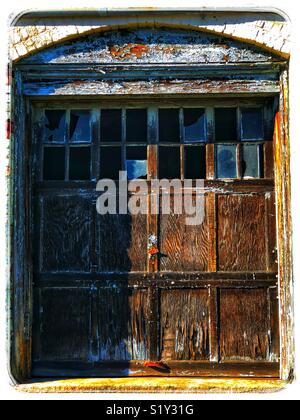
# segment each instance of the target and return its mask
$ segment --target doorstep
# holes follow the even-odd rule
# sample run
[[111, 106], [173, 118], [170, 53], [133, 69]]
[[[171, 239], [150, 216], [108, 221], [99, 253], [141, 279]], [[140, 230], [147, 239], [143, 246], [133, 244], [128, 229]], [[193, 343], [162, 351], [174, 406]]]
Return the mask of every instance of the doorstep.
[[203, 378], [113, 378], [107, 379], [86, 378], [82, 379], [52, 380], [41, 380], [35, 379], [34, 382], [30, 382], [20, 385], [16, 385], [15, 389], [20, 392], [29, 393], [196, 393], [271, 393], [283, 390], [287, 386], [288, 382], [277, 379], [243, 379], [239, 378], [225, 379]]

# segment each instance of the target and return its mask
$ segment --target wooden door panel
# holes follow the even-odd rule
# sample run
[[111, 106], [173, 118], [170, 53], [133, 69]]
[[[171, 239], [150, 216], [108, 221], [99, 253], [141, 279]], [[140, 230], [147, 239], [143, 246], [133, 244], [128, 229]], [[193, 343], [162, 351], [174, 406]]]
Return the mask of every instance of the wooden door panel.
[[92, 209], [91, 198], [78, 195], [60, 195], [58, 194], [40, 198], [39, 202], [40, 206], [41, 224], [39, 238], [40, 270], [43, 272], [58, 272], [63, 271], [90, 272], [92, 225]]
[[[272, 361], [274, 354], [272, 355], [272, 349], [277, 352], [278, 339], [276, 331], [270, 331], [274, 321], [270, 320], [270, 311], [271, 309], [268, 289], [221, 289], [220, 294], [220, 356], [222, 361]], [[271, 336], [273, 336], [273, 346], [271, 343]]]
[[147, 337], [148, 303], [148, 294], [146, 290], [135, 290], [129, 289], [127, 285], [108, 289], [100, 289], [98, 293], [98, 314], [99, 348], [99, 361], [117, 361], [146, 360], [149, 358]]
[[[203, 272], [208, 271], [209, 239], [209, 234], [207, 221], [206, 217], [201, 225], [195, 226], [186, 225], [186, 219], [188, 215], [184, 213], [179, 215], [174, 213], [174, 198], [172, 195], [171, 200], [171, 214], [161, 214], [159, 222], [159, 232], [161, 256], [160, 263], [160, 270], [166, 272], [202, 271]], [[207, 199], [203, 202], [206, 206]]]
[[110, 272], [123, 272], [140, 271], [142, 272], [147, 270], [147, 215], [114, 215], [108, 214], [106, 215], [97, 215], [97, 231], [96, 236], [99, 271]]
[[89, 289], [79, 288], [74, 289], [68, 288], [42, 288], [36, 295], [37, 304], [39, 309], [34, 327], [35, 336], [34, 345], [34, 360], [39, 361], [85, 361], [90, 360], [90, 343], [91, 327], [90, 323], [91, 303], [91, 298]]
[[256, 194], [235, 194], [231, 195], [219, 195], [217, 200], [218, 210], [218, 265], [219, 271], [238, 271], [242, 272], [253, 271], [267, 271], [267, 244], [266, 242], [267, 232], [266, 209], [265, 196]]
[[160, 311], [161, 347], [161, 356], [163, 360], [209, 360], [210, 353], [209, 346], [209, 300], [208, 291], [204, 289], [198, 289], [196, 290], [171, 290], [161, 292]]

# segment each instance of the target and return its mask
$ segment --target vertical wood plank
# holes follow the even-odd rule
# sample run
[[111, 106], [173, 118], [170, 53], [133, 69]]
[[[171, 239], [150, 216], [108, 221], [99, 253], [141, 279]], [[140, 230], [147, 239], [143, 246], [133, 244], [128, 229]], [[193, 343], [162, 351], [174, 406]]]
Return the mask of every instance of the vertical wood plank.
[[210, 143], [206, 145], [206, 178], [209, 180], [214, 180], [215, 178], [215, 145], [211, 143]]
[[275, 177], [277, 200], [278, 230], [279, 279], [280, 289], [280, 304], [283, 309], [280, 316], [281, 330], [281, 379], [285, 380], [289, 380], [293, 379], [294, 373], [294, 350], [295, 346], [293, 333], [294, 329], [293, 310], [293, 286], [292, 263], [292, 245], [291, 196], [290, 161], [289, 117], [289, 79], [288, 70], [285, 68], [280, 77], [280, 85], [281, 89], [280, 100], [280, 112], [276, 115], [274, 135]]
[[268, 141], [264, 143], [264, 178], [269, 179], [274, 179], [274, 164], [273, 147], [273, 143], [272, 141]]
[[[153, 277], [152, 283], [148, 289], [148, 298], [149, 310], [147, 316], [147, 330], [149, 357], [151, 361], [157, 361], [159, 358], [159, 336], [158, 332], [159, 324], [159, 315], [158, 310], [159, 294], [157, 282]], [[159, 196], [156, 192], [150, 191], [148, 198], [148, 239], [150, 235], [155, 235], [158, 240], [158, 228]], [[153, 144], [148, 146], [148, 176], [149, 180], [158, 179], [158, 146]], [[153, 125], [149, 134], [152, 142], [156, 143], [158, 139], [158, 116], [157, 112], [151, 112]], [[148, 273], [157, 273], [159, 269], [159, 258], [154, 258], [152, 261], [148, 256]], [[145, 247], [147, 247], [148, 243], [145, 243]], [[153, 208], [154, 203], [156, 208]]]
[[209, 248], [208, 259], [208, 272], [217, 272], [217, 207], [217, 198], [215, 193], [211, 192], [207, 194], [207, 215], [209, 235], [209, 239], [208, 244]]
[[209, 331], [210, 337], [209, 341], [210, 345], [210, 362], [219, 362], [219, 356], [220, 358], [219, 349], [219, 324], [218, 326], [219, 300], [218, 289], [214, 287], [210, 287], [209, 290]]

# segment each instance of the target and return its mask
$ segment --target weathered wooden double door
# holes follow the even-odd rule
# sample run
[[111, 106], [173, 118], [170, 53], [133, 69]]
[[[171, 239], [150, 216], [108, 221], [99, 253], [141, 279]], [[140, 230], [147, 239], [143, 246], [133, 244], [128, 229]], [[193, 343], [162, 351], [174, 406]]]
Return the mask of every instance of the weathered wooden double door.
[[[33, 376], [140, 376], [144, 375], [189, 376], [278, 376], [279, 356], [276, 244], [276, 225], [272, 146], [275, 106], [273, 98], [196, 100], [178, 98], [171, 101], [120, 101], [36, 103], [34, 107], [34, 133], [31, 145], [34, 157], [32, 166], [35, 245], [34, 250], [34, 295]], [[115, 197], [117, 214], [99, 215], [96, 205], [103, 192], [96, 190], [97, 180], [105, 179], [118, 180], [120, 170], [127, 171], [128, 182], [146, 181], [149, 188], [144, 194], [147, 211], [140, 214], [127, 213], [119, 205], [120, 186], [117, 180]], [[204, 205], [204, 218], [199, 225], [187, 225], [184, 207], [180, 212], [173, 205], [178, 194], [184, 192], [186, 179], [192, 180], [193, 203], [198, 198]], [[180, 180], [181, 190], [171, 189], [168, 195], [171, 205], [169, 214], [162, 209], [164, 190], [153, 190], [150, 185], [153, 179]], [[134, 200], [138, 190], [128, 192], [128, 201]], [[148, 211], [154, 201], [157, 211]], [[196, 187], [196, 179], [204, 182]]]

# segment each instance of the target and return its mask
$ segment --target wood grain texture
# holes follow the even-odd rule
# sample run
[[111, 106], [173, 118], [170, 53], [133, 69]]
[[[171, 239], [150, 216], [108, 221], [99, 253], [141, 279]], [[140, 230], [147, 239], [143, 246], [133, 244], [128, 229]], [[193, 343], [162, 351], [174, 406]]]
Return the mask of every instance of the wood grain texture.
[[220, 294], [220, 355], [222, 361], [242, 361], [269, 361], [270, 355], [270, 340], [269, 333], [270, 329], [268, 296], [267, 289], [248, 290], [228, 289], [229, 290], [221, 289]]
[[39, 310], [39, 316], [35, 319], [34, 338], [34, 352], [36, 360], [44, 361], [88, 361], [90, 357], [90, 315], [91, 307], [90, 294], [88, 289], [72, 289], [68, 288], [60, 289], [42, 289], [39, 294], [39, 299], [36, 303]]
[[220, 271], [262, 271], [266, 270], [267, 261], [266, 256], [267, 249], [266, 240], [265, 199], [264, 195], [244, 194], [234, 195], [218, 195], [218, 267]]
[[275, 192], [270, 194], [266, 195], [266, 221], [267, 225], [266, 238], [266, 242], [268, 247], [267, 252], [268, 267], [268, 271], [278, 272], [278, 256], [277, 237], [276, 214], [276, 201]]
[[279, 291], [277, 287], [269, 289], [270, 309], [270, 321], [271, 325], [270, 334], [270, 347], [271, 345], [270, 353], [270, 357], [273, 362], [279, 362], [280, 356], [280, 334], [279, 311]]
[[90, 268], [91, 242], [92, 229], [91, 228], [92, 221], [91, 212], [91, 199], [79, 194], [68, 196], [58, 195], [41, 198], [42, 214], [40, 242], [41, 261], [40, 264], [42, 271], [76, 271], [89, 272]]
[[208, 271], [209, 236], [206, 215], [203, 223], [198, 226], [190, 226], [186, 224], [186, 214], [174, 214], [174, 196], [170, 196], [171, 208], [171, 214], [160, 215], [159, 235], [160, 239], [160, 249], [162, 256], [160, 262], [160, 270], [173, 272], [184, 271]]
[[98, 296], [98, 314], [99, 336], [99, 361], [117, 361], [146, 360], [149, 358], [147, 337], [147, 324], [149, 308], [147, 291], [143, 290], [133, 290], [125, 287], [110, 289], [100, 289]]
[[147, 215], [97, 215], [97, 231], [96, 236], [99, 271], [116, 272], [147, 271]]
[[210, 353], [209, 338], [209, 299], [207, 290], [202, 289], [196, 290], [179, 290], [165, 291], [161, 292], [160, 313], [161, 343], [161, 356], [163, 360], [209, 360]]

